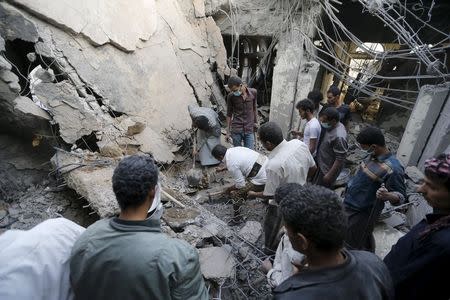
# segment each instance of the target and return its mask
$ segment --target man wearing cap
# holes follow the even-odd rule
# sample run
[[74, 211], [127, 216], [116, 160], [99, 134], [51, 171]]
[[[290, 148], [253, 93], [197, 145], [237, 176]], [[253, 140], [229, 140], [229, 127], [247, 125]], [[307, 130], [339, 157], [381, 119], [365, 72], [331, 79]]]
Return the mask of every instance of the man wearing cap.
[[239, 77], [231, 76], [228, 81], [228, 86], [231, 92], [227, 95], [227, 139], [232, 138], [234, 146], [243, 146], [253, 150], [255, 146], [255, 130], [258, 126], [257, 121], [257, 90], [243, 85], [242, 81]]

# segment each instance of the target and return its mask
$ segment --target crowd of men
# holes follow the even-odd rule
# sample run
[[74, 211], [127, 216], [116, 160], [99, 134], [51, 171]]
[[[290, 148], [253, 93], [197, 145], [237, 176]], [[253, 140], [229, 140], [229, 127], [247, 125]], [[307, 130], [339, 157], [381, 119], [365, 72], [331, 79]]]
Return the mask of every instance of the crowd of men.
[[[396, 206], [406, 201], [403, 167], [387, 147], [382, 131], [375, 127], [364, 128], [356, 138], [358, 146], [368, 154], [348, 184], [343, 201], [331, 190], [344, 165], [348, 150], [347, 137], [350, 110], [339, 102], [340, 91], [335, 87], [329, 88], [326, 105], [322, 105], [322, 93], [314, 91], [296, 105], [300, 116], [305, 122], [304, 130], [290, 132], [294, 139], [287, 141], [279, 125], [270, 121], [258, 127], [256, 112], [256, 91], [247, 87], [236, 77], [230, 77], [228, 85], [231, 91], [227, 98], [227, 137], [235, 147], [228, 148], [220, 144], [220, 123], [215, 112], [207, 108], [188, 107], [194, 127], [198, 129], [198, 146], [195, 151], [203, 165], [223, 164], [217, 171], [229, 171], [236, 183], [226, 190], [233, 201], [234, 216], [231, 226], [242, 223], [241, 206], [252, 198], [261, 198], [266, 204], [264, 227], [264, 252], [275, 257], [264, 261], [263, 266], [275, 299], [450, 299], [444, 271], [450, 267], [450, 153], [426, 160], [424, 182], [417, 188], [434, 210], [396, 243], [383, 261], [374, 254], [375, 246], [372, 232], [386, 201]], [[161, 232], [160, 219], [164, 210], [161, 203], [158, 167], [150, 156], [133, 155], [123, 158], [115, 169], [112, 179], [113, 190], [120, 208], [120, 214], [116, 217], [99, 221], [85, 229], [65, 219], [48, 220], [28, 231], [10, 230], [0, 235], [0, 299], [208, 299], [209, 295], [201, 273], [197, 250], [184, 241], [172, 238]], [[254, 150], [256, 132], [260, 143], [269, 153], [268, 157]]]

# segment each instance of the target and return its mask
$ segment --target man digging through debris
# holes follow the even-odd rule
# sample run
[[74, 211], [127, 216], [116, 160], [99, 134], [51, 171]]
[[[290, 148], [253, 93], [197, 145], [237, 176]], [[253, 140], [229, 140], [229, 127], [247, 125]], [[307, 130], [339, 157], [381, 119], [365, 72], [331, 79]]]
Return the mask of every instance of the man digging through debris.
[[[218, 160], [224, 162], [228, 171], [232, 174], [234, 181], [234, 185], [226, 189], [225, 193], [230, 194], [233, 205], [234, 216], [231, 222], [233, 224], [239, 224], [243, 220], [240, 208], [247, 198], [249, 192], [263, 192], [266, 182], [266, 173], [265, 168], [268, 160], [266, 156], [248, 148], [244, 147], [235, 147], [227, 149], [224, 145], [216, 145], [212, 151], [212, 155]], [[218, 169], [219, 172], [225, 169]]]
[[181, 240], [170, 238], [161, 232], [160, 223], [161, 212], [158, 205], [155, 210], [148, 213], [157, 194], [158, 170], [152, 158], [148, 156], [139, 156], [135, 155], [123, 158], [114, 171], [112, 180], [113, 190], [121, 210], [119, 216], [114, 218], [101, 220], [88, 227], [73, 247], [70, 265], [71, 273], [70, 277], [76, 299], [182, 299], [208, 299], [208, 295], [200, 269], [198, 254], [196, 250], [186, 242]]

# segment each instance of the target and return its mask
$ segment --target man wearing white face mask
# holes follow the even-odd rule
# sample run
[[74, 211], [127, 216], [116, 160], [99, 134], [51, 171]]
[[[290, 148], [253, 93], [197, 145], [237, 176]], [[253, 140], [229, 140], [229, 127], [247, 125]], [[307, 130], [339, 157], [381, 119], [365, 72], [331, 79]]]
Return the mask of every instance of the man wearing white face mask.
[[329, 107], [320, 112], [320, 123], [322, 127], [322, 132], [316, 156], [318, 168], [313, 180], [313, 184], [321, 185], [327, 187], [332, 187], [341, 171], [342, 171], [348, 150], [347, 137], [347, 133], [345, 127], [340, 121], [340, 116], [336, 108]]
[[255, 132], [258, 126], [257, 119], [257, 90], [246, 86], [239, 77], [233, 76], [228, 79], [228, 86], [231, 92], [227, 95], [227, 139], [230, 139], [230, 133], [234, 146], [243, 146], [254, 150], [255, 144]]
[[348, 184], [344, 202], [345, 208], [348, 218], [348, 227], [346, 241], [348, 247], [352, 249], [363, 250], [375, 252], [375, 242], [372, 234], [374, 226], [384, 206], [385, 201], [389, 201], [393, 205], [397, 205], [402, 204], [405, 200], [405, 193], [406, 189], [404, 179], [404, 170], [400, 162], [389, 150], [386, 146], [384, 136], [380, 129], [373, 127], [366, 127], [358, 135], [356, 139], [362, 149], [368, 153], [368, 158], [362, 162], [358, 171]]
[[70, 262], [70, 279], [76, 299], [192, 299], [209, 299], [200, 268], [198, 254], [194, 248], [184, 241], [171, 238], [161, 232], [159, 219], [162, 213], [162, 208], [158, 194], [159, 189], [158, 180], [158, 170], [152, 158], [148, 156], [133, 155], [122, 159], [114, 171], [112, 180], [113, 190], [120, 207], [120, 215], [116, 218], [100, 220], [87, 228], [73, 247]]

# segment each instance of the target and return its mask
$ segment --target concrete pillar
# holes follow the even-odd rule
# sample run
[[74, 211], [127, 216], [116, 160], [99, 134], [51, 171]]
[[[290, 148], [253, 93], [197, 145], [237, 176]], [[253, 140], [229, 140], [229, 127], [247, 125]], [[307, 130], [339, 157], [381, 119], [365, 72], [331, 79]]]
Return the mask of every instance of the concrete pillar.
[[281, 38], [278, 45], [276, 63], [274, 69], [269, 120], [279, 124], [283, 131], [285, 138], [289, 130], [294, 128], [298, 122], [298, 114], [295, 108], [295, 104], [300, 100], [306, 97], [309, 91], [313, 90], [319, 68], [319, 63], [308, 60], [303, 50], [303, 35], [295, 29], [292, 33], [286, 34]]
[[[444, 105], [448, 100], [450, 88], [450, 81], [444, 84], [435, 86], [429, 85], [423, 86], [420, 91], [398, 149], [397, 156], [405, 166], [414, 166], [418, 164], [424, 153], [430, 154], [435, 150], [429, 148], [426, 152], [427, 144], [437, 146], [443, 150], [447, 148], [449, 144], [448, 123], [449, 106], [445, 105], [445, 112]], [[435, 124], [442, 114], [444, 117], [441, 129], [437, 128], [438, 132], [434, 134]]]

